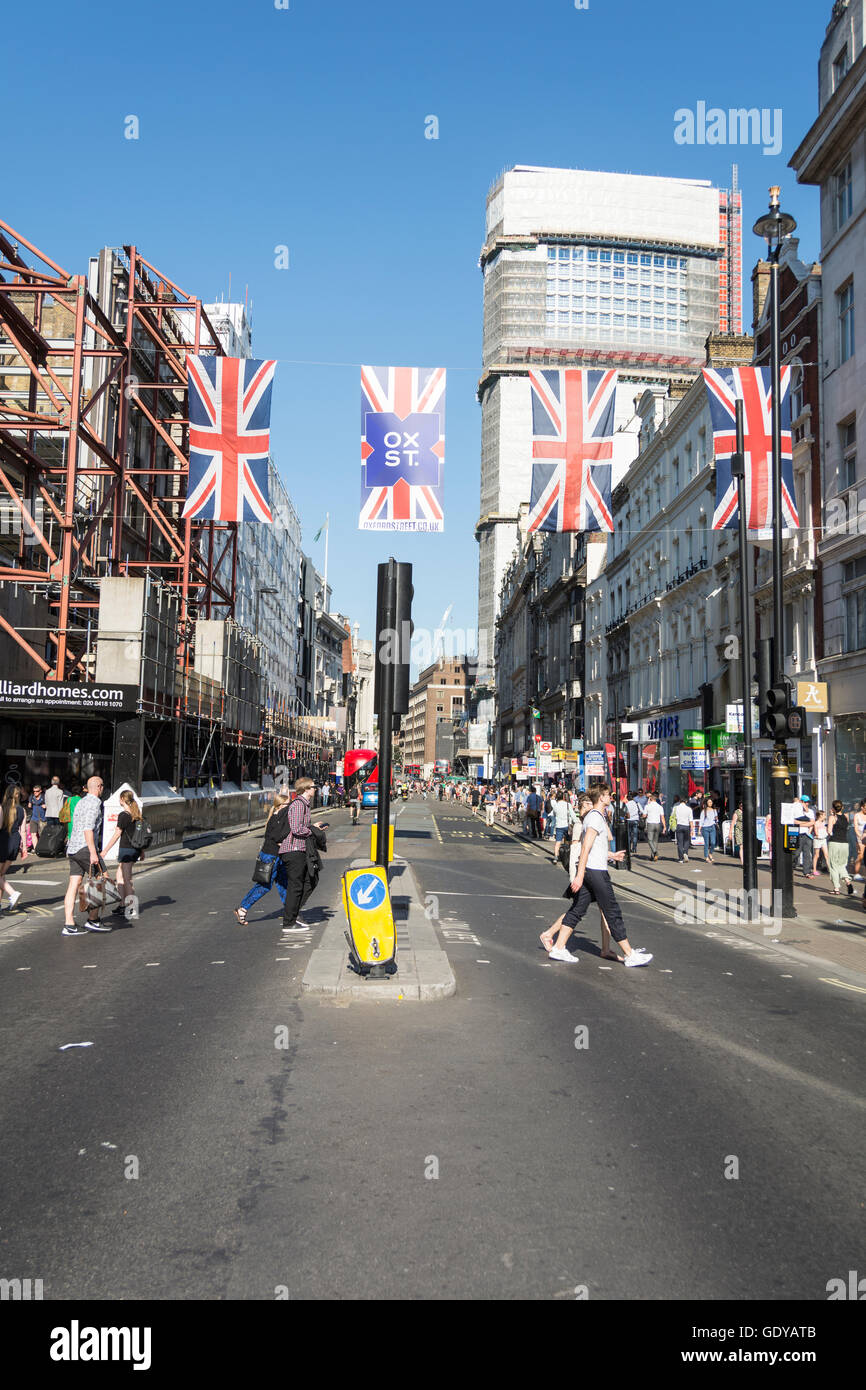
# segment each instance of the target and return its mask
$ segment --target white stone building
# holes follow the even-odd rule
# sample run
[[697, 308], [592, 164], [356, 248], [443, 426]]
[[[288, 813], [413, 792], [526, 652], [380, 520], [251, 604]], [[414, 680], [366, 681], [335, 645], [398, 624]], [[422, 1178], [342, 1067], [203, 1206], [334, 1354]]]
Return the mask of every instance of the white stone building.
[[819, 549], [824, 581], [824, 658], [818, 662], [820, 679], [829, 682], [828, 796], [837, 795], [847, 804], [866, 795], [866, 559], [866, 329], [863, 317], [866, 289], [866, 0], [835, 0], [819, 57], [819, 114], [790, 161], [799, 182], [820, 187], [823, 296], [822, 410], [824, 509], [824, 530]]

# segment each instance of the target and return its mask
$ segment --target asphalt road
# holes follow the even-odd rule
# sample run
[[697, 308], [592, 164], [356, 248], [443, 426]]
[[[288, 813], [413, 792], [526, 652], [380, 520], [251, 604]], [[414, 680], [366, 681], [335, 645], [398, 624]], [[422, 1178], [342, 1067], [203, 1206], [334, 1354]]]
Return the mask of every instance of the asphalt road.
[[[244, 835], [141, 877], [142, 919], [105, 937], [61, 938], [59, 913], [0, 930], [0, 991], [4, 1064], [0, 1077], [0, 1276], [43, 1279], [45, 1299], [420, 1299], [652, 1299], [825, 1300], [827, 1281], [863, 1267], [864, 1012], [866, 995], [827, 984], [820, 969], [716, 928], [677, 926], [650, 902], [625, 908], [631, 941], [654, 952], [652, 965], [633, 971], [599, 959], [595, 908], [576, 947], [579, 964], [553, 966], [538, 947], [537, 932], [558, 914], [565, 875], [543, 856], [458, 808], [414, 802], [399, 808], [397, 851], [411, 858], [455, 970], [458, 994], [443, 1002], [339, 1006], [300, 995], [300, 979], [322, 928], [284, 945], [277, 898], [265, 898], [242, 931], [230, 913], [248, 885], [257, 838]], [[332, 812], [331, 852], [310, 915], [320, 923], [337, 907], [340, 871], [368, 840]]]

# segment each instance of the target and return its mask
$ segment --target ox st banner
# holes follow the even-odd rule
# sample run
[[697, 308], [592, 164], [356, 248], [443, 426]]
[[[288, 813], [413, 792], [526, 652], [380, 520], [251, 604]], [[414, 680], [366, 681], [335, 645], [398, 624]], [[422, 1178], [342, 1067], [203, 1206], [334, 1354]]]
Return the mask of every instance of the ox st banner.
[[444, 530], [443, 483], [446, 369], [361, 366], [361, 445], [362, 469], [359, 529], [366, 531], [439, 532]]

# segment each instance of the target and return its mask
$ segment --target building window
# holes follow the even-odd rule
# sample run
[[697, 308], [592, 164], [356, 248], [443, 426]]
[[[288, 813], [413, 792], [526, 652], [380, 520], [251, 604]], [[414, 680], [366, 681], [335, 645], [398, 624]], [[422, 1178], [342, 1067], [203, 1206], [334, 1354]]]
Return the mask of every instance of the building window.
[[835, 91], [843, 80], [849, 70], [850, 65], [849, 60], [848, 46], [846, 42], [842, 49], [837, 55], [833, 63], [833, 89]]
[[804, 380], [803, 367], [798, 361], [791, 365], [791, 404], [792, 424], [797, 421], [803, 413], [804, 407]]
[[841, 469], [840, 490], [845, 490], [856, 485], [856, 424], [853, 420], [839, 426], [840, 438], [840, 448], [842, 459]]
[[837, 293], [837, 297], [839, 329], [839, 358], [841, 364], [846, 361], [854, 354], [854, 313], [853, 280]]
[[[866, 648], [866, 584], [846, 594], [845, 600], [846, 612], [845, 651], [850, 652]], [[858, 562], [852, 562], [845, 566], [846, 575], [849, 569], [853, 569]], [[861, 560], [858, 564], [866, 566], [866, 561]]]
[[850, 156], [845, 164], [835, 177], [834, 215], [835, 225], [835, 230], [839, 230], [851, 216], [853, 211], [852, 164]]

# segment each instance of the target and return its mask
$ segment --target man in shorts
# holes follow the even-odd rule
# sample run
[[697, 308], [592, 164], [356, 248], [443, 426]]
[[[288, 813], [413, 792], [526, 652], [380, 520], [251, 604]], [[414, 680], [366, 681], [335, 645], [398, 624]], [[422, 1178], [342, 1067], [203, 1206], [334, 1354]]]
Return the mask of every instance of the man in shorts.
[[101, 777], [93, 776], [86, 782], [86, 795], [79, 799], [74, 810], [67, 847], [70, 878], [64, 902], [65, 922], [62, 933], [66, 936], [83, 936], [90, 932], [111, 932], [111, 927], [100, 923], [98, 919], [98, 907], [90, 904], [87, 923], [82, 928], [76, 925], [74, 917], [76, 899], [82, 879], [100, 866], [99, 845], [102, 833], [103, 809], [101, 798], [104, 785]]

